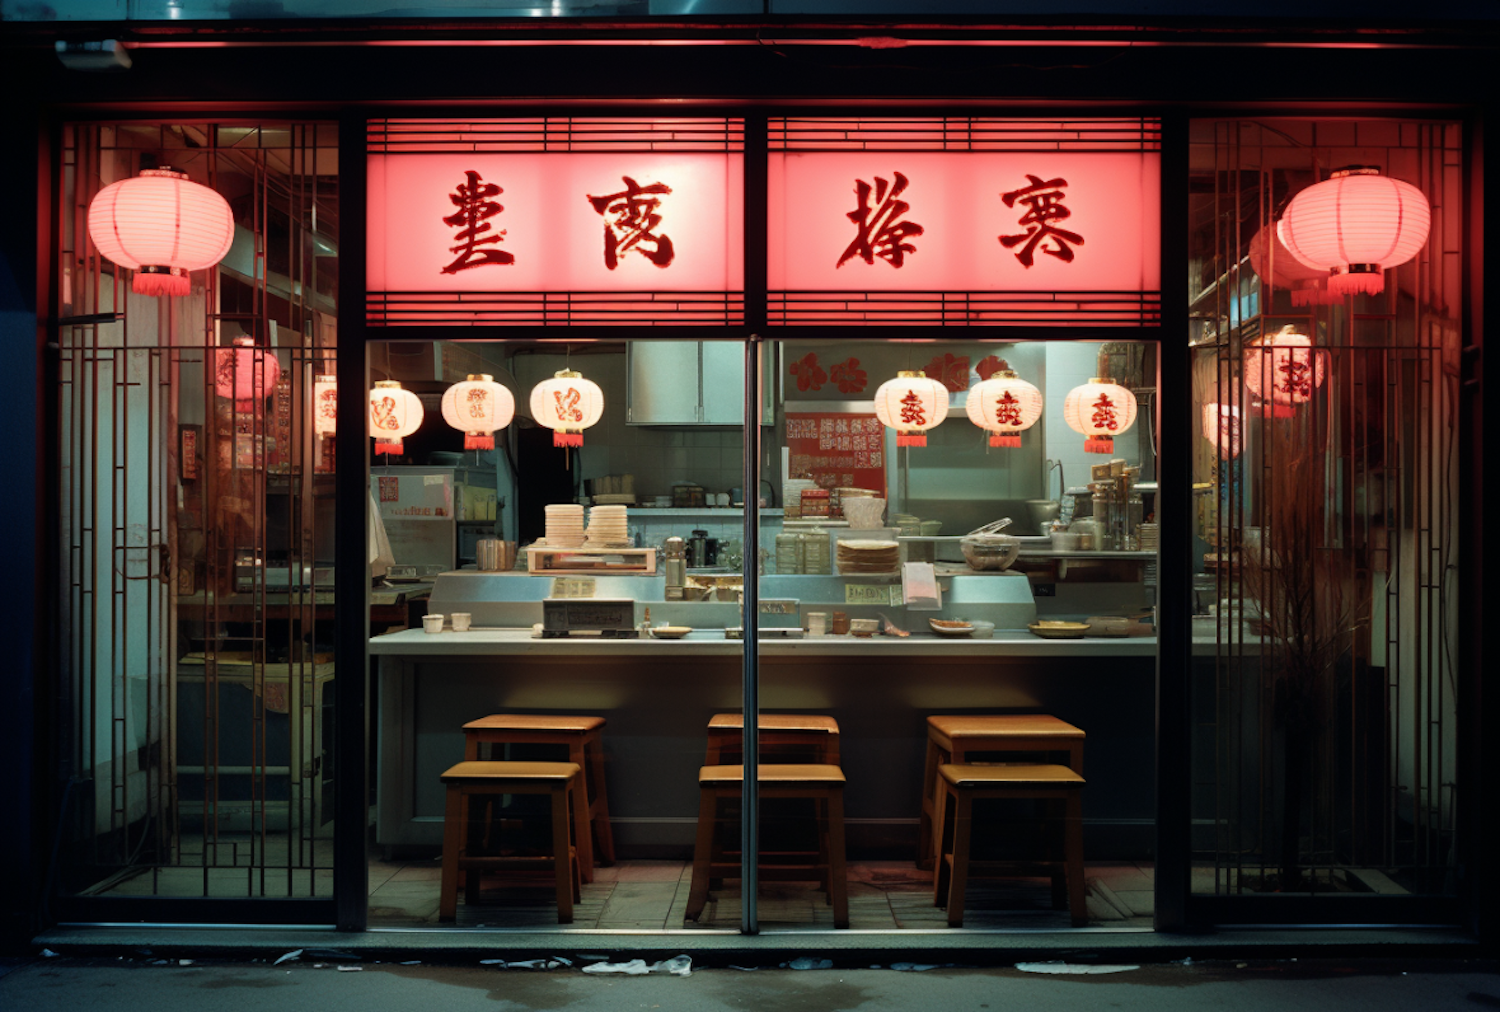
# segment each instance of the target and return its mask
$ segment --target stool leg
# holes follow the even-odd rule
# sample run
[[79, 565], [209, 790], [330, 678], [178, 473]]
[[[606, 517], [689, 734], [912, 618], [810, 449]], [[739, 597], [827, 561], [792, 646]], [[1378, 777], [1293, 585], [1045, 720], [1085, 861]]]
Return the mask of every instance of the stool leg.
[[947, 901], [947, 891], [949, 879], [949, 865], [946, 858], [947, 844], [945, 838], [950, 827], [950, 821], [947, 814], [949, 792], [945, 781], [939, 778], [935, 785], [936, 796], [933, 802], [933, 828], [928, 840], [934, 854], [933, 873], [933, 906], [944, 907]]
[[829, 895], [832, 902], [835, 928], [849, 928], [849, 916], [845, 856], [843, 793], [842, 788], [835, 788], [830, 792], [827, 802], [828, 813]]
[[1077, 790], [1072, 790], [1067, 800], [1065, 826], [1065, 847], [1069, 904], [1073, 927], [1085, 927], [1088, 921], [1085, 895], [1081, 808], [1081, 793]]
[[591, 796], [588, 802], [590, 817], [589, 825], [593, 841], [597, 841], [597, 849], [591, 853], [591, 862], [611, 866], [616, 862], [604, 774], [604, 761], [601, 735], [596, 732], [584, 745], [589, 758], [587, 765], [580, 762], [590, 787]]
[[972, 809], [973, 799], [968, 791], [956, 790], [953, 831], [953, 852], [947, 908], [947, 920], [950, 927], [962, 927], [964, 907], [964, 895], [967, 883], [972, 821]]
[[[491, 813], [498, 809], [496, 796], [489, 794], [474, 794], [467, 787], [461, 792], [460, 819], [464, 841], [461, 852], [465, 857], [485, 853], [492, 844], [492, 833], [497, 834]], [[460, 868], [459, 881], [463, 890], [465, 904], [471, 906], [479, 903], [483, 873], [478, 867], [467, 870]], [[483, 821], [476, 817], [476, 806], [483, 817]]]
[[591, 821], [587, 816], [587, 793], [586, 781], [588, 769], [585, 740], [578, 740], [568, 744], [568, 761], [578, 764], [581, 772], [577, 795], [584, 803], [584, 817], [575, 817], [575, 833], [576, 851], [582, 880], [591, 883], [594, 879], [593, 871], [592, 828]]
[[711, 860], [714, 840], [716, 805], [716, 794], [712, 788], [705, 786], [700, 788], [700, 806], [694, 852], [694, 860], [690, 891], [685, 913], [685, 919], [695, 921], [700, 917], [708, 898]]
[[558, 909], [558, 922], [564, 924], [571, 923], [573, 919], [573, 902], [574, 890], [570, 841], [570, 834], [567, 784], [550, 791], [551, 801], [553, 865]]
[[459, 857], [464, 834], [461, 818], [462, 814], [461, 787], [449, 783], [446, 794], [444, 826], [444, 836], [440, 893], [439, 921], [450, 922], [456, 920]]
[[592, 868], [585, 869], [583, 857], [591, 833], [586, 787], [585, 774], [581, 771], [570, 785], [571, 816], [573, 836], [577, 842], [576, 851], [578, 855], [577, 868], [580, 885], [579, 894], [581, 899], [581, 882], [593, 882]]

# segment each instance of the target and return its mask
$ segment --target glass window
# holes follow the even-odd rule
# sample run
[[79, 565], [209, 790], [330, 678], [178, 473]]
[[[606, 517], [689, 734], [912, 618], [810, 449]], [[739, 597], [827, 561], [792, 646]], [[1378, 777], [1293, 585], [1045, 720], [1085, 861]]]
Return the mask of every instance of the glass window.
[[[1455, 650], [1457, 431], [1463, 209], [1459, 127], [1431, 120], [1200, 120], [1192, 124], [1190, 311], [1194, 401], [1197, 408], [1194, 719], [1194, 893], [1217, 896], [1256, 894], [1451, 894], [1455, 879]], [[1321, 250], [1317, 230], [1339, 241]]]
[[[59, 756], [69, 775], [58, 864], [60, 890], [67, 897], [330, 897], [334, 784], [330, 735], [336, 665], [332, 651], [333, 469], [332, 446], [308, 420], [317, 377], [333, 370], [338, 238], [332, 128], [311, 124], [128, 124], [69, 125], [63, 148], [60, 277], [62, 512], [64, 730]], [[151, 241], [129, 230], [184, 219], [139, 211], [138, 182], [181, 186], [175, 209], [200, 201], [215, 209], [203, 241], [223, 255], [175, 276], [129, 257]], [[91, 239], [87, 208], [102, 223], [112, 195], [122, 210]]]

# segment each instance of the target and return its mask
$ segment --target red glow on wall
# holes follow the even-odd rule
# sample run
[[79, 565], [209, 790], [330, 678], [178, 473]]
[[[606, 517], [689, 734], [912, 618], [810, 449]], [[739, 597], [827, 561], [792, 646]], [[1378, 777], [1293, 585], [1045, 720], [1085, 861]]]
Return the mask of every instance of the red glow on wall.
[[719, 153], [667, 152], [572, 153], [370, 155], [369, 160], [367, 286], [370, 291], [431, 292], [489, 291], [507, 292], [731, 291], [741, 289], [743, 217], [740, 155]]
[[1034, 153], [962, 152], [772, 152], [769, 181], [769, 287], [774, 290], [907, 291], [1146, 291], [1159, 289], [1159, 155], [1154, 152], [1056, 152]]

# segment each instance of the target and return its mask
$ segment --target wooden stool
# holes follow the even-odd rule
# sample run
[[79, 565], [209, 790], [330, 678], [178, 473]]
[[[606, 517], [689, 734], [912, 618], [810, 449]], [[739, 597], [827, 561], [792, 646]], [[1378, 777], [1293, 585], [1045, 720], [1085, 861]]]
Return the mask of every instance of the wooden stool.
[[930, 868], [934, 852], [934, 802], [937, 792], [938, 767], [944, 763], [964, 764], [969, 753], [1000, 752], [1068, 752], [1068, 768], [1081, 776], [1085, 731], [1052, 716], [1042, 714], [1008, 714], [1004, 715], [928, 716], [928, 740], [922, 783], [917, 865], [923, 868]]
[[[835, 928], [847, 928], [849, 922], [845, 859], [843, 812], [844, 775], [839, 767], [827, 764], [769, 764], [758, 767], [758, 789], [761, 798], [802, 798], [817, 802], [819, 851], [810, 864], [760, 866], [761, 878], [800, 881], [826, 879], [829, 902], [833, 908]], [[745, 769], [740, 765], [704, 766], [700, 771], [700, 802], [692, 879], [685, 919], [697, 921], [707, 901], [712, 878], [738, 877], [741, 865], [717, 849], [715, 835], [718, 804], [721, 800], [740, 800]]]
[[[1088, 923], [1083, 878], [1081, 794], [1085, 781], [1075, 771], [1060, 765], [994, 765], [942, 764], [939, 769], [936, 820], [937, 869], [934, 878], [934, 906], [946, 906], [949, 927], [962, 926], [965, 888], [971, 874], [1004, 870], [1017, 873], [1017, 862], [974, 862], [970, 857], [974, 800], [991, 799], [1018, 800], [1060, 800], [1064, 802], [1064, 861], [1027, 862], [1048, 866], [1052, 872], [1054, 903], [1062, 897], [1065, 877], [1066, 898], [1073, 926], [1080, 927]], [[945, 830], [951, 826], [952, 850], [945, 849]], [[950, 796], [954, 803], [951, 817], [947, 811]]]
[[[569, 840], [588, 840], [582, 829], [587, 817], [580, 766], [574, 763], [483, 761], [463, 761], [440, 775], [447, 788], [445, 813], [439, 919], [446, 922], [455, 920], [460, 870], [466, 873], [466, 903], [477, 900], [482, 870], [551, 868], [555, 879], [559, 923], [572, 923], [574, 901], [581, 897], [578, 850]], [[551, 854], [539, 857], [487, 857], [470, 854], [470, 801], [473, 796], [543, 794], [551, 796]]]
[[[838, 724], [831, 716], [815, 715], [760, 713], [757, 718], [760, 745], [765, 749], [784, 751], [796, 749], [809, 753], [816, 763], [838, 766], [840, 761]], [[743, 713], [719, 713], [710, 718], [707, 731], [707, 747], [704, 766], [722, 765], [725, 754], [741, 756], [744, 719]]]
[[580, 867], [584, 882], [592, 882], [595, 860], [604, 865], [614, 864], [615, 856], [605, 785], [601, 729], [607, 724], [604, 718], [596, 716], [494, 714], [463, 725], [466, 738], [465, 759], [480, 760], [483, 745], [542, 744], [565, 746], [568, 751], [567, 760], [581, 766], [586, 789], [590, 833], [580, 833], [578, 841]]

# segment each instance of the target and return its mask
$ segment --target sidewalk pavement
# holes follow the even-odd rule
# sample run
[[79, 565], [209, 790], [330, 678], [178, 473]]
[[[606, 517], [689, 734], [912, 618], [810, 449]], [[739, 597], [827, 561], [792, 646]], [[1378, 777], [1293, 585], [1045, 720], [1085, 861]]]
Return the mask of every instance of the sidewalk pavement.
[[537, 1010], [688, 1012], [863, 1012], [898, 1010], [1069, 1012], [1104, 1009], [1126, 1012], [1265, 1012], [1432, 1012], [1500, 1010], [1500, 965], [1476, 960], [1327, 959], [1249, 959], [1143, 965], [1051, 962], [983, 969], [908, 963], [882, 967], [839, 965], [812, 955], [780, 966], [692, 968], [686, 957], [639, 964], [539, 959], [524, 967], [495, 960], [462, 964], [362, 962], [351, 958], [318, 958], [312, 949], [278, 962], [269, 958], [250, 960], [161, 958], [147, 952], [124, 956], [23, 958], [0, 961], [0, 1009], [46, 1012], [91, 1008], [113, 1012], [194, 1012], [216, 1006], [240, 1012], [283, 1012], [291, 1007], [331, 1012], [531, 1012]]

